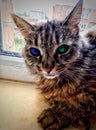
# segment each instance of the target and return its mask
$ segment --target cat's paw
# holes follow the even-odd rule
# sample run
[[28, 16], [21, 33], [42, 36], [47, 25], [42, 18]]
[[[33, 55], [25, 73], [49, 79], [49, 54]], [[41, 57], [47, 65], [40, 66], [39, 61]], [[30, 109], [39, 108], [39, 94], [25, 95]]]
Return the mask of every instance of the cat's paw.
[[41, 125], [44, 130], [61, 130], [59, 124], [58, 120], [56, 119], [54, 114], [51, 109], [46, 109], [48, 110], [44, 110], [41, 114], [38, 119], [38, 121]]

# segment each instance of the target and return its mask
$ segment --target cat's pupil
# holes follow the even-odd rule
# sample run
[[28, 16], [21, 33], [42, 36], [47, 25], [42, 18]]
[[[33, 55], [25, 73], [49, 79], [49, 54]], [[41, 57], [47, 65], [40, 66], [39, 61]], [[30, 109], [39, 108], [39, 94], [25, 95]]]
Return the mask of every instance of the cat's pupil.
[[69, 48], [69, 46], [67, 45], [61, 45], [57, 50], [57, 54], [62, 54], [67, 52]]
[[40, 51], [36, 48], [30, 48], [30, 53], [34, 56], [39, 56], [40, 55]]

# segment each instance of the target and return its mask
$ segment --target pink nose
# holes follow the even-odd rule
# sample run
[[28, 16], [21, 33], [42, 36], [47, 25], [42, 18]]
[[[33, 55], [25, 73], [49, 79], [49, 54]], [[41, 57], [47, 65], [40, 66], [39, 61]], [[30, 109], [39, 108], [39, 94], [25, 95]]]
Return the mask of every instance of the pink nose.
[[53, 68], [44, 68], [44, 70], [48, 73], [50, 73]]

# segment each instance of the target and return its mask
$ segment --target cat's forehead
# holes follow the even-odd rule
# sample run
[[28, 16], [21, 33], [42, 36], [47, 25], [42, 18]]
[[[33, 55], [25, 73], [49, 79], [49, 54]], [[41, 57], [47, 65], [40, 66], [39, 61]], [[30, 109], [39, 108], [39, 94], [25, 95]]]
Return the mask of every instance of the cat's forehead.
[[61, 23], [60, 22], [52, 21], [51, 22], [49, 21], [47, 22], [42, 24], [38, 26], [37, 25], [36, 32], [36, 36], [34, 42], [35, 40], [35, 45], [44, 47], [48, 48], [52, 48], [60, 43], [60, 36], [61, 32], [60, 34], [61, 30]]
[[38, 25], [36, 31], [38, 32], [47, 31], [45, 32], [50, 31], [51, 32], [52, 30], [52, 32], [57, 30], [61, 28], [59, 27], [62, 26], [62, 22], [54, 21], [47, 21], [46, 23], [42, 23]]

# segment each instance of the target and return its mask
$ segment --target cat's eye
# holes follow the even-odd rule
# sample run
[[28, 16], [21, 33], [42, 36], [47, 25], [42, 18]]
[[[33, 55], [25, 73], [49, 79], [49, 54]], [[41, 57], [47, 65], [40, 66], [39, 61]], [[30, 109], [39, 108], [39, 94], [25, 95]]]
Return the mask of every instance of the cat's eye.
[[59, 47], [58, 48], [56, 52], [57, 54], [61, 54], [65, 53], [69, 50], [69, 46], [67, 45], [62, 45]]
[[40, 56], [40, 52], [39, 49], [35, 48], [30, 48], [30, 53], [34, 56]]

